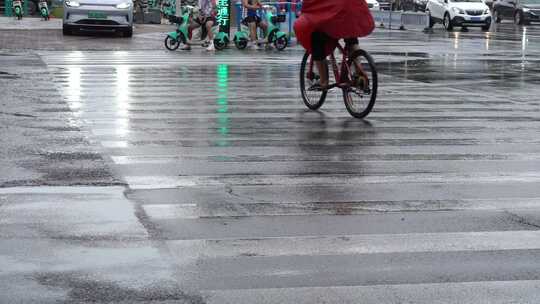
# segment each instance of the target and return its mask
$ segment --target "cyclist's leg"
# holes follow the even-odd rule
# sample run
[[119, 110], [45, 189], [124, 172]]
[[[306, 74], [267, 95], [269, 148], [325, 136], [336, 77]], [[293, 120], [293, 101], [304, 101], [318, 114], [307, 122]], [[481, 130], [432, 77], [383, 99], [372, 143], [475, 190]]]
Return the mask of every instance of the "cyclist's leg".
[[267, 34], [268, 24], [258, 16], [257, 15], [257, 19], [258, 25], [262, 30], [265, 37], [266, 37]]
[[210, 17], [205, 19], [205, 26], [207, 33], [207, 34], [209, 41], [213, 41], [214, 39], [214, 34], [212, 30], [213, 26], [214, 28], [215, 23], [213, 18]]
[[[358, 41], [358, 38], [347, 38], [343, 40], [345, 40], [346, 46], [349, 56], [350, 56], [354, 53], [353, 52], [360, 49]], [[369, 83], [369, 79], [358, 60], [354, 60], [355, 69], [358, 76], [359, 76], [363, 79], [362, 84], [367, 84]]]
[[188, 39], [188, 43], [184, 45], [181, 49], [182, 50], [191, 50], [191, 45], [193, 37], [193, 30], [194, 30], [200, 26], [195, 20], [191, 20], [188, 27], [188, 33], [189, 37], [187, 37]]
[[196, 23], [198, 24], [197, 27], [200, 28], [200, 40], [203, 41], [208, 41], [208, 33], [207, 28], [205, 22], [205, 20], [200, 20]]
[[[346, 48], [348, 52], [348, 56], [350, 57], [353, 53], [355, 51], [360, 50], [359, 44], [358, 42], [358, 38], [347, 38], [345, 39], [344, 39], [346, 44]], [[365, 74], [359, 62], [355, 61], [355, 66], [357, 70], [358, 71], [363, 74]]]
[[252, 43], [256, 43], [257, 39], [257, 24], [255, 18], [252, 17], [254, 16], [248, 16], [248, 24], [250, 31], [250, 39]]
[[262, 32], [263, 38], [264, 39], [266, 44], [266, 48], [271, 49], [272, 47], [272, 45], [270, 41], [269, 40], [268, 33], [269, 35], [268, 29], [268, 25], [266, 21], [259, 16], [257, 16], [257, 24], [258, 28], [260, 28]]
[[208, 38], [208, 45], [206, 49], [208, 51], [215, 51], [214, 40], [214, 34], [212, 29], [215, 24], [215, 19], [211, 17], [209, 17], [205, 19], [205, 27], [207, 32]]
[[188, 30], [190, 37], [190, 39], [194, 39], [192, 37], [192, 34], [193, 30], [194, 30], [201, 26], [198, 16], [192, 16], [194, 15], [190, 16], [188, 24]]
[[325, 47], [328, 40], [328, 36], [321, 32], [312, 32], [312, 55], [313, 61], [319, 73], [320, 79], [320, 85], [322, 89], [328, 87], [329, 82], [329, 78], [327, 66], [324, 61], [326, 56], [325, 55]]

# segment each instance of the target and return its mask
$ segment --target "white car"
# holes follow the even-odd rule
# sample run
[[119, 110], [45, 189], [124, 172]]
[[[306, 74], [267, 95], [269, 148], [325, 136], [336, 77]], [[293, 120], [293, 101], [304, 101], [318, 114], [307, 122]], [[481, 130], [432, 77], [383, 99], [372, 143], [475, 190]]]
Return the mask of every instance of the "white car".
[[131, 37], [133, 33], [133, 0], [64, 0], [63, 29], [63, 35], [70, 35], [76, 30], [107, 31], [121, 31], [125, 37]]
[[380, 10], [380, 5], [378, 1], [376, 0], [366, 0], [367, 3], [370, 10]]
[[480, 26], [484, 30], [489, 30], [492, 20], [490, 9], [482, 0], [429, 0], [426, 9], [429, 13], [430, 17], [430, 28], [436, 23], [442, 23], [445, 28], [450, 32], [455, 26], [459, 26], [463, 28], [470, 26]]

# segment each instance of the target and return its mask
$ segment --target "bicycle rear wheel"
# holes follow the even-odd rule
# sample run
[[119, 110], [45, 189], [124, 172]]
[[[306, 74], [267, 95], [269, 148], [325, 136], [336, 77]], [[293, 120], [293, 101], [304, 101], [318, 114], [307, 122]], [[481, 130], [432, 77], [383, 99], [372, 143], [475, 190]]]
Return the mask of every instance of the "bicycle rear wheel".
[[[351, 82], [351, 86], [343, 89], [344, 103], [351, 116], [358, 118], [365, 118], [372, 110], [377, 97], [378, 81], [377, 72], [374, 60], [365, 50], [356, 50], [349, 58], [348, 63]], [[361, 71], [358, 70], [357, 65], [361, 66]]]
[[315, 90], [309, 88], [320, 79], [316, 67], [314, 67], [310, 70], [311, 54], [305, 53], [301, 63], [300, 76], [300, 87], [303, 101], [309, 109], [316, 110], [320, 108], [323, 104], [327, 95], [327, 91]]

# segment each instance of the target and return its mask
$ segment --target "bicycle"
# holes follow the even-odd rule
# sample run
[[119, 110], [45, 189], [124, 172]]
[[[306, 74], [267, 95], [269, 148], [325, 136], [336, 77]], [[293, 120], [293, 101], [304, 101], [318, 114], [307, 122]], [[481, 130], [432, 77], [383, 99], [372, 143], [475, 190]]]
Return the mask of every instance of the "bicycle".
[[[266, 22], [267, 26], [266, 32], [267, 36], [257, 42], [266, 43], [269, 45], [273, 43], [275, 48], [280, 51], [284, 50], [288, 45], [289, 39], [286, 33], [280, 30], [278, 24], [286, 21], [284, 14], [278, 14], [276, 8], [265, 4], [262, 8], [263, 18]], [[234, 36], [233, 40], [236, 46], [240, 50], [244, 49], [247, 47], [249, 39], [249, 30], [245, 27], [249, 27], [247, 22], [242, 22], [241, 25], [244, 25], [244, 28], [241, 26], [241, 30], [236, 32]]]
[[[306, 106], [312, 110], [317, 110], [322, 106], [326, 98], [328, 91], [334, 88], [338, 88], [342, 89], [343, 96], [345, 105], [351, 116], [358, 118], [365, 118], [371, 111], [375, 103], [377, 95], [378, 83], [377, 73], [375, 62], [368, 52], [361, 49], [353, 51], [350, 56], [341, 43], [338, 43], [337, 50], [343, 54], [343, 58], [339, 68], [334, 54], [335, 50], [326, 58], [329, 57], [335, 79], [335, 83], [329, 85], [328, 89], [324, 90], [316, 89], [312, 88], [315, 83], [320, 80], [320, 76], [316, 73], [311, 55], [306, 52], [302, 60], [300, 72], [300, 87], [303, 100]], [[326, 69], [328, 70], [328, 60], [325, 60]], [[306, 83], [309, 85], [306, 89]]]
[[[177, 49], [182, 44], [188, 45], [192, 43], [189, 40], [189, 30], [190, 21], [196, 11], [195, 7], [191, 6], [183, 6], [182, 9], [182, 13], [181, 17], [179, 17], [172, 15], [167, 16], [170, 22], [176, 24], [177, 29], [173, 32], [169, 32], [165, 38], [164, 43], [165, 46], [168, 50], [173, 51]], [[224, 32], [220, 31], [220, 27], [214, 27], [214, 45], [217, 50], [223, 50], [228, 46], [229, 40], [228, 34]], [[200, 38], [204, 40], [204, 36]]]

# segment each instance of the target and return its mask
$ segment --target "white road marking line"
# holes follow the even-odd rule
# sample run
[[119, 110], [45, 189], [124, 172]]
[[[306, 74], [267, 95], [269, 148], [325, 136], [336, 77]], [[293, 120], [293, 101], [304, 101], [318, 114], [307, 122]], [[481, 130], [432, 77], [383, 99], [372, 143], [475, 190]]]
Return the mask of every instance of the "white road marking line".
[[438, 174], [430, 173], [417, 173], [394, 175], [371, 175], [367, 176], [344, 174], [306, 175], [261, 175], [219, 176], [126, 176], [125, 179], [132, 189], [157, 189], [190, 187], [213, 186], [223, 186], [227, 185], [238, 186], [271, 185], [343, 185], [393, 183], [397, 184], [420, 183], [440, 184], [501, 183], [509, 183], [514, 182], [527, 183], [540, 182], [540, 172], [530, 171], [532, 172], [483, 172], [471, 174], [445, 173]]
[[242, 256], [255, 257], [307, 256], [349, 255], [391, 253], [436, 252], [478, 251], [535, 250], [540, 249], [540, 231], [527, 231], [454, 232], [450, 233], [419, 233], [397, 234], [376, 234], [333, 236], [275, 237], [252, 239], [225, 239], [175, 240], [166, 242], [171, 252], [179, 262], [184, 263], [198, 259], [233, 258]]
[[315, 287], [231, 290], [223, 290], [203, 291], [205, 303], [212, 304], [294, 304], [334, 303], [345, 304], [393, 304], [400, 303], [433, 304], [505, 304], [515, 303], [526, 304], [540, 303], [540, 280], [535, 280], [522, 281], [496, 281], [474, 282], [415, 284], [356, 286]]

